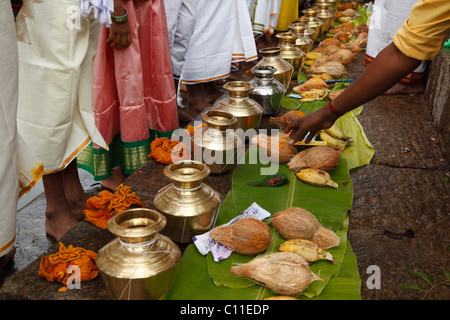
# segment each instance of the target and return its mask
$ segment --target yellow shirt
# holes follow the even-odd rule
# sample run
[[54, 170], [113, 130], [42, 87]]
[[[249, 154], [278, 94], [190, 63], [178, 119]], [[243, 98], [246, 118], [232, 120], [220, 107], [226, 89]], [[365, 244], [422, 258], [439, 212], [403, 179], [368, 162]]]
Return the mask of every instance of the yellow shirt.
[[430, 60], [435, 56], [441, 47], [443, 41], [450, 31], [450, 0], [420, 0], [412, 7], [410, 15], [405, 21], [400, 29], [396, 33], [393, 38], [394, 43], [399, 50], [407, 56], [421, 61]]

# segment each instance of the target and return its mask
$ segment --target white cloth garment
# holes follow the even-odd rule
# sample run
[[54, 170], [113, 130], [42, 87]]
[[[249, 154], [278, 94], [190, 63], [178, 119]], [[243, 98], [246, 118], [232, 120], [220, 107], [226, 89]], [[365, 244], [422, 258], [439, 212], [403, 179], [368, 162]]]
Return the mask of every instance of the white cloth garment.
[[[409, 16], [412, 7], [418, 0], [398, 0], [394, 1], [382, 0], [375, 0], [373, 7], [373, 11], [371, 15], [368, 27], [369, 27], [368, 38], [366, 50], [366, 56], [373, 59], [387, 46], [393, 41], [393, 37], [397, 30], [400, 29], [404, 22]], [[423, 73], [426, 69], [427, 62], [423, 61], [419, 67], [413, 72], [418, 73]]]
[[[250, 22], [250, 16], [248, 12], [246, 0], [234, 0], [230, 1], [212, 0], [195, 0], [195, 27], [182, 63], [181, 73], [182, 83], [191, 84], [212, 81], [225, 78], [229, 76], [232, 62], [245, 61], [253, 60], [257, 58], [257, 53]], [[178, 45], [176, 35], [172, 52], [176, 54]]]
[[16, 216], [18, 193], [17, 158], [17, 131], [16, 122], [18, 87], [18, 57], [16, 33], [11, 5], [10, 1], [1, 1], [0, 4], [0, 138], [0, 148], [1, 152], [0, 165], [0, 201], [2, 207], [0, 211], [0, 257], [8, 253], [13, 248], [16, 232]]
[[19, 149], [19, 166], [21, 181], [22, 194], [26, 192], [42, 175], [62, 170], [74, 159], [80, 151], [92, 141], [107, 149], [107, 145], [95, 125], [92, 108], [92, 63], [97, 47], [99, 31], [99, 21], [91, 16], [85, 18], [80, 15], [80, 0], [43, 0], [34, 4], [34, 22], [26, 20], [28, 32], [30, 36], [30, 44], [19, 42], [19, 91], [17, 123], [20, 142], [26, 144]]
[[281, 5], [282, 0], [256, 0], [254, 5], [253, 26], [253, 32], [257, 35], [261, 35], [265, 33], [273, 34], [278, 22]]

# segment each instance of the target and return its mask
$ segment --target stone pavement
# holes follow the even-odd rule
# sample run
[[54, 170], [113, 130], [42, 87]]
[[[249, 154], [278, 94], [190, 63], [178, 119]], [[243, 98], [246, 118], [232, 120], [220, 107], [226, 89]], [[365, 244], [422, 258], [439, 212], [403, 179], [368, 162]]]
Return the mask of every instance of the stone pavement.
[[[445, 280], [442, 267], [450, 268], [449, 251], [450, 239], [448, 233], [450, 225], [450, 179], [448, 159], [444, 157], [443, 148], [439, 146], [431, 108], [425, 98], [426, 94], [384, 95], [366, 104], [362, 113], [358, 118], [376, 152], [370, 164], [350, 171], [354, 190], [353, 206], [351, 210], [348, 236], [357, 259], [361, 280], [361, 296], [363, 300], [419, 300], [424, 293], [402, 289], [400, 285], [407, 282], [418, 282], [426, 287], [426, 283], [409, 275], [406, 270], [427, 272], [437, 281]], [[45, 237], [42, 218], [45, 201], [41, 196], [20, 211], [18, 221], [23, 219], [29, 222], [18, 222], [18, 253], [9, 275], [0, 291], [0, 299], [63, 300], [107, 300], [108, 296], [100, 277], [83, 283], [82, 289], [58, 292], [59, 284], [49, 283], [37, 275], [41, 255], [57, 252], [58, 244], [52, 244]], [[163, 165], [150, 161], [127, 179], [127, 184], [133, 187], [147, 206], [152, 207], [152, 199], [159, 189], [170, 182], [162, 174]], [[114, 237], [109, 232], [82, 221], [62, 239], [63, 243], [78, 246], [97, 251]], [[219, 176], [209, 176], [205, 182], [213, 186], [224, 198], [230, 187], [231, 177], [230, 173]], [[381, 288], [370, 289], [367, 285], [373, 266], [377, 266], [380, 271]], [[357, 77], [363, 70], [363, 54], [359, 54], [349, 70], [349, 77]], [[450, 298], [449, 286], [440, 286], [430, 295], [431, 299], [446, 300]], [[97, 194], [99, 187], [92, 184], [88, 177], [84, 183], [89, 194]], [[32, 225], [34, 221], [34, 230], [20, 228], [21, 225]], [[22, 237], [20, 233], [31, 233], [29, 237]], [[266, 118], [261, 127], [269, 125]]]

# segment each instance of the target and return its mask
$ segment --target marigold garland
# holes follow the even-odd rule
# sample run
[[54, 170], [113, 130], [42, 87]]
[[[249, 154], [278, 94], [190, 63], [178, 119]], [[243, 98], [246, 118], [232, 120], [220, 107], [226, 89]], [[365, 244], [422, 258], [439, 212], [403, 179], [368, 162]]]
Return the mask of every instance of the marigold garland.
[[[80, 281], [87, 281], [95, 278], [99, 272], [98, 268], [95, 262], [97, 255], [94, 251], [85, 249], [81, 247], [75, 247], [72, 245], [65, 247], [63, 243], [59, 242], [59, 250], [57, 253], [45, 256], [41, 258], [40, 266], [38, 272], [39, 276], [40, 276], [51, 282], [57, 281], [67, 286], [67, 279], [73, 274], [67, 271], [69, 266], [74, 265], [78, 266], [80, 269]], [[63, 286], [60, 291], [66, 291]]]
[[170, 164], [175, 161], [184, 160], [191, 158], [189, 152], [183, 152], [188, 149], [184, 144], [179, 141], [173, 141], [169, 139], [160, 137], [151, 142], [151, 152], [148, 156], [149, 159], [154, 159], [154, 160], [163, 164]]
[[131, 187], [120, 184], [114, 194], [106, 190], [99, 192], [98, 196], [92, 196], [87, 201], [86, 209], [83, 212], [85, 216], [85, 220], [103, 229], [107, 229], [107, 224], [110, 218], [116, 214], [130, 208], [131, 206], [144, 207], [144, 206], [135, 192], [131, 192]]

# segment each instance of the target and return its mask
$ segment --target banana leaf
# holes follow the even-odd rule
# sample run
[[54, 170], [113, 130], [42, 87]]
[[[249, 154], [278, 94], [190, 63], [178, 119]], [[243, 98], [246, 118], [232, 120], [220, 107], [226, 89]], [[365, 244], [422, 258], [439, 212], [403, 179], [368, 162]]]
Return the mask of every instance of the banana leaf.
[[[270, 194], [259, 190], [267, 188], [250, 187], [245, 183], [252, 179], [261, 177], [261, 168], [270, 166], [250, 162], [251, 150], [246, 153], [246, 157], [237, 167], [233, 175], [232, 189], [221, 206], [217, 220], [216, 226], [223, 224], [240, 214], [255, 201], [265, 209], [272, 213], [293, 206], [300, 206], [312, 212], [323, 225], [335, 231], [341, 239], [340, 246], [328, 250], [333, 256], [335, 260], [334, 265], [328, 261], [319, 261], [312, 264], [311, 270], [321, 277], [324, 281], [314, 281], [301, 296], [310, 298], [321, 296], [331, 282], [334, 277], [338, 277], [345, 260], [349, 245], [347, 240], [348, 220], [347, 211], [351, 208], [352, 200], [352, 185], [345, 159], [341, 159], [338, 167], [331, 172], [333, 180], [338, 182], [340, 189], [312, 186], [299, 181], [286, 165], [280, 165], [279, 170], [287, 175], [289, 184], [270, 189]], [[233, 253], [229, 258], [218, 263], [213, 261], [211, 253], [204, 257], [198, 253], [195, 247], [191, 245], [185, 252], [180, 264], [180, 272], [174, 285], [164, 297], [164, 299], [261, 299], [275, 294], [271, 290], [243, 277], [231, 275], [229, 271], [232, 265], [247, 262], [254, 258]], [[349, 279], [342, 279], [344, 283], [349, 282], [348, 286], [352, 292], [349, 296], [358, 300], [360, 286], [358, 285], [359, 275], [356, 267]], [[278, 247], [284, 240], [271, 225], [273, 240], [266, 252], [276, 252]], [[354, 259], [351, 254], [346, 259]], [[260, 154], [263, 161], [267, 160]], [[270, 223], [270, 217], [266, 222]]]

